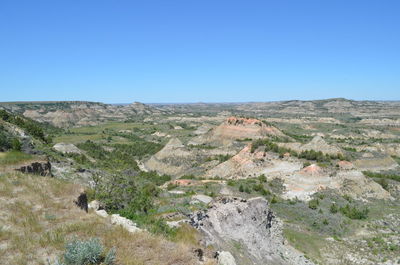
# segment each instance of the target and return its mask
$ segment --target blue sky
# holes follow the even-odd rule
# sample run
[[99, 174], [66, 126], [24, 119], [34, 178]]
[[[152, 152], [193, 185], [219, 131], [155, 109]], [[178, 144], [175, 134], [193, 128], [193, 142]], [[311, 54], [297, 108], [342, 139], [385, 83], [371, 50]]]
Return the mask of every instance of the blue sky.
[[264, 101], [294, 99], [317, 99], [335, 97], [343, 97], [354, 99], [400, 100], [400, 0], [295, 0], [255, 1], [215, 0], [211, 1], [169, 0], [124, 1], [86, 0], [26, 0], [0, 0], [0, 101], [39, 100], [87, 100], [111, 103], [144, 102], [223, 102]]

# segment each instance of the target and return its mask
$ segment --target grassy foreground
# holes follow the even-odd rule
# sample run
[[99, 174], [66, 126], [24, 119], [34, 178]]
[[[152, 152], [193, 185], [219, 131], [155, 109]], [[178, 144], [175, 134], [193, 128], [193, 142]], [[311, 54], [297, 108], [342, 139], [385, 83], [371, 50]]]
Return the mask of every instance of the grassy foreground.
[[171, 242], [160, 236], [156, 236], [146, 232], [131, 234], [122, 228], [111, 225], [108, 219], [100, 217], [93, 213], [87, 214], [75, 206], [73, 202], [81, 189], [78, 185], [50, 178], [12, 173], [0, 175], [0, 255], [2, 264], [48, 264], [48, 259], [52, 262], [63, 252], [65, 244], [72, 238], [77, 237], [81, 239], [98, 238], [106, 248], [116, 247], [117, 264], [137, 265], [152, 264], [170, 264], [183, 265], [196, 263], [193, 253], [193, 246], [184, 240], [179, 242]]

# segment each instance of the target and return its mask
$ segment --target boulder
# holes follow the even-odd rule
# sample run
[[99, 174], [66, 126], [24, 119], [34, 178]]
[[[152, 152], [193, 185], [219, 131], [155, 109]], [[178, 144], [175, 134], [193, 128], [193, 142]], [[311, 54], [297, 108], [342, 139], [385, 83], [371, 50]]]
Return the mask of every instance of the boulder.
[[54, 149], [59, 152], [66, 154], [67, 153], [81, 154], [82, 152], [81, 150], [74, 145], [72, 144], [62, 143], [58, 143], [54, 145], [53, 148]]
[[235, 259], [230, 252], [224, 251], [219, 251], [221, 252], [217, 252], [217, 257], [218, 265], [236, 265]]
[[96, 200], [91, 201], [88, 205], [88, 208], [91, 209], [95, 210], [96, 211], [100, 210], [101, 206], [100, 207], [100, 202]]
[[100, 216], [105, 218], [108, 217], [108, 213], [104, 210], [99, 210], [95, 211], [96, 214]]

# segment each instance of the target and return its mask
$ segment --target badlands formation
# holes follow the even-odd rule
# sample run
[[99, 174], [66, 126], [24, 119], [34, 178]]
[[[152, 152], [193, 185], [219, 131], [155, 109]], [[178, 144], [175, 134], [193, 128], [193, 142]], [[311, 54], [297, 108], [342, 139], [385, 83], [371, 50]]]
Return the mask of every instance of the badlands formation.
[[[0, 254], [9, 253], [5, 264], [18, 264], [18, 260], [32, 259], [34, 264], [47, 264], [62, 256], [67, 243], [73, 238], [100, 238], [107, 250], [115, 247], [117, 264], [129, 264], [133, 259], [142, 264], [249, 265], [280, 264], [335, 264], [381, 265], [398, 264], [400, 253], [400, 139], [400, 104], [395, 102], [354, 101], [343, 99], [330, 100], [211, 104], [141, 104], [113, 105], [89, 102], [20, 102], [0, 103], [0, 197], [2, 214], [0, 218]], [[82, 209], [76, 208], [77, 195]], [[22, 236], [33, 239], [21, 241]]]

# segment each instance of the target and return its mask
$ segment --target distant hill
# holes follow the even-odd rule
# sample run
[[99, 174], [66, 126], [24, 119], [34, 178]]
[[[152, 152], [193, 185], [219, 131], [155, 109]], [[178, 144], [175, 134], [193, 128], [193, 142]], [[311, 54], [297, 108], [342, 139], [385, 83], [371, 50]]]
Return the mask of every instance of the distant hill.
[[96, 102], [78, 101], [43, 101], [39, 102], [6, 102], [0, 103], [0, 108], [2, 108], [12, 112], [17, 113], [40, 122], [46, 122], [58, 127], [93, 125], [108, 121], [125, 121], [131, 119], [135, 119], [139, 116], [148, 115], [158, 115], [166, 112], [154, 107], [153, 107], [137, 102], [126, 105], [113, 105]]

